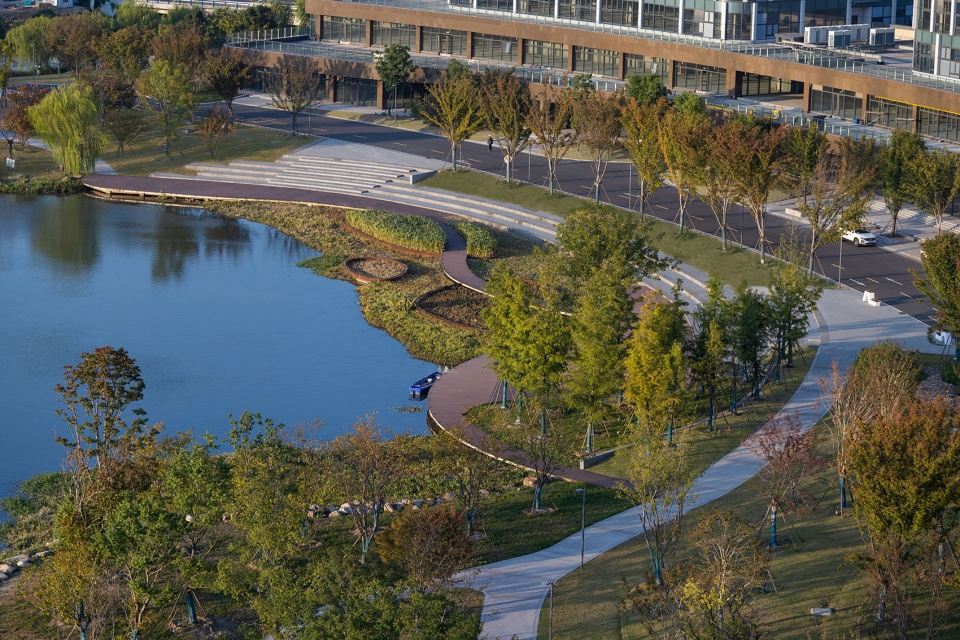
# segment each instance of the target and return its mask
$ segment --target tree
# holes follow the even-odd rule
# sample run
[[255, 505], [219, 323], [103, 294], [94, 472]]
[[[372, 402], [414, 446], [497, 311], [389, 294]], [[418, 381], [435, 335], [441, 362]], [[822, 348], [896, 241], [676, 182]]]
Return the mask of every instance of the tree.
[[826, 135], [819, 130], [815, 123], [811, 123], [807, 126], [789, 127], [785, 140], [785, 171], [787, 179], [802, 203], [806, 205], [811, 183], [820, 165], [822, 156], [830, 151]]
[[306, 56], [281, 56], [276, 73], [273, 77], [269, 90], [273, 104], [278, 108], [291, 114], [291, 135], [298, 135], [297, 116], [321, 100], [326, 87], [326, 76], [320, 73], [316, 63]]
[[934, 329], [951, 332], [954, 336], [955, 352], [955, 360], [960, 360], [960, 274], [960, 237], [954, 234], [943, 234], [925, 241], [922, 246], [921, 261], [926, 278], [922, 278], [913, 270], [915, 278], [914, 284], [928, 299], [936, 310]]
[[783, 509], [790, 503], [797, 503], [801, 500], [799, 489], [801, 482], [819, 466], [820, 462], [815, 453], [816, 440], [814, 431], [803, 424], [798, 415], [788, 415], [776, 414], [758, 432], [746, 440], [744, 444], [764, 464], [758, 475], [769, 499], [768, 513], [769, 521], [769, 549], [775, 549], [780, 545], [777, 536], [778, 510]]
[[145, 387], [139, 367], [124, 349], [105, 346], [83, 354], [77, 366], [64, 366], [64, 383], [57, 385], [55, 389], [66, 407], [57, 410], [57, 415], [64, 419], [70, 431], [69, 437], [58, 437], [56, 441], [69, 449], [81, 450], [86, 460], [95, 460], [98, 466], [109, 465], [117, 453], [122, 441], [137, 437], [141, 434], [146, 423], [145, 411], [139, 407], [132, 409], [133, 419], [128, 423], [124, 416], [126, 410], [142, 400]]
[[610, 207], [588, 205], [572, 211], [557, 228], [557, 237], [558, 252], [561, 257], [560, 269], [565, 285], [575, 292], [600, 269], [609, 257], [618, 255], [627, 271], [625, 277], [634, 282], [667, 267], [668, 262], [659, 257], [634, 216]]
[[216, 159], [216, 150], [219, 143], [228, 136], [236, 131], [236, 125], [232, 115], [228, 110], [215, 106], [207, 117], [199, 121], [196, 126], [196, 132], [205, 142], [212, 158]]
[[600, 204], [600, 191], [602, 179], [612, 153], [619, 147], [620, 121], [620, 108], [623, 98], [622, 94], [593, 91], [579, 91], [575, 102], [573, 123], [576, 130], [579, 145], [589, 159], [594, 176], [594, 202]]
[[44, 49], [73, 71], [74, 77], [79, 78], [86, 67], [92, 65], [98, 57], [96, 45], [103, 29], [102, 19], [106, 19], [105, 15], [98, 11], [60, 15], [56, 17], [44, 30], [43, 39]]
[[246, 52], [238, 48], [222, 47], [214, 53], [207, 54], [205, 61], [205, 73], [212, 89], [226, 105], [231, 114], [233, 113], [232, 106], [233, 102], [250, 80], [252, 73], [253, 65]]
[[102, 74], [94, 75], [90, 74], [84, 77], [81, 82], [92, 89], [94, 97], [103, 112], [120, 109], [129, 110], [137, 105], [137, 95], [135, 85], [112, 72]]
[[708, 298], [692, 313], [693, 321], [693, 337], [691, 348], [690, 362], [692, 379], [700, 387], [708, 402], [707, 429], [712, 432], [714, 425], [713, 421], [718, 409], [717, 402], [727, 366], [727, 359], [730, 353], [729, 338], [731, 330], [727, 311], [727, 307], [724, 303], [722, 282], [712, 277], [707, 284]]
[[697, 640], [721, 638], [761, 638], [760, 622], [749, 612], [750, 595], [763, 585], [768, 576], [769, 554], [756, 538], [753, 525], [740, 519], [732, 513], [715, 511], [704, 517], [692, 532], [692, 539], [696, 541], [697, 555], [682, 587], [679, 591], [679, 598], [683, 607], [682, 624], [685, 637]]
[[137, 0], [125, 0], [116, 7], [116, 12], [114, 18], [119, 30], [132, 26], [139, 26], [155, 34], [161, 22], [162, 17], [157, 10], [152, 7]]
[[421, 112], [422, 117], [429, 123], [439, 128], [441, 132], [451, 144], [451, 155], [453, 170], [457, 171], [457, 151], [463, 142], [482, 128], [483, 118], [473, 83], [469, 77], [462, 77], [445, 74], [442, 79], [428, 88], [429, 102]]
[[645, 294], [643, 307], [628, 341], [624, 396], [635, 412], [641, 433], [660, 433], [666, 430], [668, 442], [672, 439], [673, 424], [682, 406], [686, 389], [686, 362], [683, 351], [684, 334], [685, 330], [682, 307], [677, 301], [669, 301], [658, 291]]
[[44, 34], [53, 20], [47, 16], [36, 16], [11, 29], [7, 32], [5, 39], [12, 48], [13, 54], [21, 67], [25, 67], [30, 71], [37, 70], [48, 61], [52, 53], [45, 48]]
[[700, 167], [699, 174], [695, 181], [703, 186], [704, 191], [701, 197], [714, 214], [721, 232], [723, 251], [727, 250], [728, 215], [737, 199], [737, 173], [740, 169], [735, 163], [735, 151], [739, 142], [736, 138], [737, 134], [728, 120], [723, 125], [713, 127], [711, 136], [706, 139], [702, 153], [704, 161]]
[[151, 33], [141, 25], [133, 25], [99, 37], [96, 46], [97, 52], [103, 66], [112, 71], [125, 82], [133, 83], [148, 66], [151, 47]]
[[440, 505], [416, 511], [409, 510], [393, 521], [390, 526], [381, 536], [378, 546], [378, 553], [385, 562], [392, 562], [401, 566], [415, 588], [422, 592], [446, 588], [453, 584], [454, 575], [469, 566], [472, 557], [473, 541], [464, 534], [461, 514], [448, 505]]
[[[666, 170], [664, 155], [659, 145], [659, 127], [667, 107], [666, 101], [648, 102], [635, 98], [627, 101], [621, 112], [621, 121], [625, 131], [623, 143], [637, 172], [639, 190], [637, 199], [640, 205], [640, 220], [644, 220], [649, 197], [665, 184], [663, 174]], [[657, 78], [656, 76], [642, 76]]]
[[571, 336], [572, 352], [566, 385], [569, 406], [581, 412], [585, 419], [587, 432], [585, 452], [591, 454], [594, 428], [607, 411], [607, 402], [623, 388], [624, 379], [625, 337], [637, 318], [633, 313], [633, 284], [627, 277], [627, 271], [620, 256], [611, 255], [584, 285], [571, 324]]
[[686, 453], [688, 447], [683, 442], [676, 446], [660, 438], [658, 430], [646, 430], [638, 444], [629, 450], [629, 464], [625, 476], [627, 482], [618, 484], [618, 494], [634, 504], [643, 525], [643, 534], [652, 564], [652, 582], [659, 587], [663, 587], [668, 558], [673, 546], [682, 536], [682, 518], [687, 497], [696, 477]]
[[673, 105], [673, 110], [681, 114], [686, 117], [695, 119], [699, 117], [705, 117], [707, 113], [706, 101], [694, 92], [681, 92], [674, 98]]
[[[207, 43], [201, 27], [190, 22], [179, 23], [166, 25], [161, 28], [158, 36], [153, 39], [151, 48], [155, 66], [157, 61], [162, 61], [181, 72], [187, 77], [192, 87], [196, 89], [202, 76], [204, 58], [207, 47]], [[167, 12], [167, 18], [171, 17], [171, 12]]]
[[808, 276], [812, 278], [816, 252], [822, 243], [838, 240], [845, 230], [860, 226], [873, 194], [872, 187], [877, 166], [879, 149], [873, 139], [865, 138], [858, 140], [843, 136], [837, 144], [837, 152], [822, 152], [813, 173], [806, 179], [811, 193], [797, 204], [797, 208], [810, 225], [810, 240], [807, 261]]
[[768, 297], [771, 333], [776, 348], [775, 381], [780, 382], [780, 368], [784, 362], [788, 367], [793, 367], [793, 350], [807, 334], [811, 316], [822, 293], [822, 287], [812, 280], [809, 273], [804, 273], [798, 259], [800, 253], [799, 240], [794, 243], [792, 234], [788, 233], [778, 250], [778, 260], [774, 267]]
[[754, 397], [759, 397], [763, 376], [763, 365], [770, 346], [771, 317], [768, 300], [761, 294], [742, 285], [736, 289], [736, 296], [729, 306], [732, 322], [732, 344], [734, 375], [734, 394], [732, 406], [736, 414], [736, 381], [739, 376], [737, 370], [742, 366], [751, 384], [751, 392]]
[[499, 474], [500, 462], [484, 452], [491, 448], [482, 433], [476, 447], [462, 444], [463, 436], [455, 430], [429, 440], [435, 446], [433, 458], [438, 474], [448, 482], [454, 492], [465, 523], [467, 536], [472, 536], [475, 528], [481, 519], [481, 502], [491, 483], [495, 482]]
[[115, 139], [118, 145], [117, 154], [121, 155], [125, 147], [129, 145], [138, 137], [148, 130], [148, 123], [144, 111], [133, 109], [113, 109], [102, 113], [102, 125], [105, 131]]
[[953, 152], [945, 149], [921, 151], [909, 166], [911, 178], [909, 182], [909, 194], [918, 208], [934, 217], [937, 225], [937, 235], [941, 233], [942, 221], [960, 190], [960, 156]]
[[[374, 54], [375, 69], [385, 92], [393, 97], [393, 106], [396, 107], [396, 95], [400, 87], [409, 81], [410, 75], [418, 68], [409, 56], [409, 46], [398, 44], [391, 44], [385, 48], [381, 54]], [[392, 113], [389, 101], [388, 103], [388, 114]]]
[[948, 512], [960, 497], [960, 425], [955, 407], [942, 399], [927, 401], [908, 401], [888, 415], [873, 421], [860, 423], [855, 431], [848, 434], [847, 450], [857, 489], [856, 507], [867, 532], [868, 551], [862, 560], [873, 580], [878, 607], [877, 620], [892, 627], [895, 637], [907, 638], [916, 618], [911, 593], [918, 588], [928, 591], [927, 637], [931, 637], [938, 609], [937, 597], [943, 578], [944, 538]]
[[767, 129], [734, 119], [733, 131], [735, 138], [739, 143], [731, 152], [731, 162], [740, 168], [736, 175], [738, 201], [748, 209], [756, 222], [759, 234], [759, 246], [762, 264], [766, 264], [766, 249], [768, 242], [766, 236], [765, 224], [769, 195], [774, 186], [781, 180], [780, 173], [783, 160], [783, 142], [786, 131], [782, 128], [771, 128]]
[[30, 84], [16, 86], [8, 92], [7, 97], [13, 104], [6, 107], [2, 122], [3, 135], [8, 144], [8, 154], [12, 159], [13, 151], [13, 146], [15, 142], [22, 147], [26, 146], [28, 140], [35, 133], [34, 128], [29, 116], [28, 109], [39, 102], [49, 93], [49, 89], [40, 85]]
[[892, 222], [891, 237], [897, 237], [898, 216], [903, 205], [910, 197], [911, 167], [926, 149], [924, 139], [917, 133], [900, 130], [894, 130], [888, 145], [883, 146], [880, 155], [880, 166], [878, 171], [879, 185]]
[[554, 194], [554, 185], [557, 181], [556, 173], [559, 161], [564, 157], [576, 140], [576, 132], [570, 128], [574, 104], [574, 93], [568, 89], [563, 89], [552, 104], [544, 95], [532, 100], [526, 123], [527, 127], [535, 138], [539, 147], [547, 162], [549, 193]]
[[155, 60], [149, 72], [138, 80], [137, 85], [138, 91], [145, 106], [155, 112], [163, 138], [165, 154], [169, 158], [171, 141], [176, 138], [177, 128], [192, 110], [195, 105], [196, 98], [190, 87], [190, 81], [187, 74], [182, 68], [174, 66], [163, 60]]
[[13, 65], [16, 61], [12, 47], [7, 40], [0, 40], [0, 105], [6, 108], [6, 98], [10, 80], [13, 76]]
[[67, 174], [78, 175], [92, 172], [106, 142], [105, 137], [100, 127], [99, 107], [90, 88], [77, 85], [65, 85], [51, 92], [39, 103], [29, 108], [29, 116], [38, 134], [50, 148], [54, 158]]
[[[706, 154], [705, 143], [712, 134], [710, 121], [704, 113], [692, 108], [686, 111], [676, 106], [668, 112], [660, 122], [657, 139], [663, 157], [667, 173], [678, 194], [679, 234], [684, 232], [686, 221], [686, 210], [689, 199], [696, 190], [702, 175], [701, 168], [704, 164]], [[696, 95], [687, 93], [680, 95]]]
[[361, 563], [365, 560], [372, 542], [379, 528], [380, 519], [387, 501], [391, 496], [395, 486], [403, 472], [403, 461], [396, 455], [390, 442], [385, 440], [379, 426], [369, 418], [356, 422], [351, 432], [338, 437], [330, 445], [329, 454], [333, 472], [333, 483], [350, 504], [351, 512], [356, 528], [356, 534], [361, 544]]
[[529, 86], [513, 73], [494, 75], [489, 82], [481, 84], [482, 112], [487, 129], [493, 133], [497, 144], [504, 156], [507, 182], [511, 183], [513, 163], [528, 145], [530, 141], [531, 130], [528, 124], [532, 107]]
[[627, 84], [626, 93], [627, 97], [636, 101], [640, 107], [649, 107], [654, 105], [669, 95], [669, 91], [660, 77], [652, 74], [632, 74], [627, 76], [626, 80]]

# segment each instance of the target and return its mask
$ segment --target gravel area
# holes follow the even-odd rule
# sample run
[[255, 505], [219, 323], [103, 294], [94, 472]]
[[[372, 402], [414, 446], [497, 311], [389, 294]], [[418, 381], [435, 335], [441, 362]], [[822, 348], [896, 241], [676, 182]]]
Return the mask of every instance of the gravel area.
[[468, 288], [460, 286], [455, 286], [439, 290], [421, 299], [419, 305], [426, 311], [440, 317], [475, 329], [482, 330], [486, 328], [481, 316], [482, 310], [488, 308], [490, 300], [487, 296]]
[[400, 261], [384, 258], [355, 258], [347, 261], [346, 265], [348, 269], [362, 276], [366, 276], [375, 279], [386, 280], [399, 277], [405, 273], [407, 269], [406, 265]]

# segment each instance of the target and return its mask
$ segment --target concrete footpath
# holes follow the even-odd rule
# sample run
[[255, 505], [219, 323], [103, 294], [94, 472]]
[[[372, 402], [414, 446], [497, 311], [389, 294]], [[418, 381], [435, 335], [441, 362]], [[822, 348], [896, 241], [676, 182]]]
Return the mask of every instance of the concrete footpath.
[[[790, 415], [796, 412], [805, 424], [813, 426], [825, 412], [819, 381], [829, 377], [833, 361], [844, 369], [850, 365], [860, 349], [882, 339], [895, 338], [908, 348], [939, 354], [942, 347], [931, 345], [926, 338], [926, 326], [911, 317], [902, 314], [885, 305], [874, 307], [862, 302], [859, 293], [845, 290], [825, 290], [820, 302], [811, 341], [820, 345], [807, 377], [780, 413]], [[537, 637], [540, 612], [551, 584], [580, 567], [580, 532], [538, 553], [479, 567], [473, 585], [485, 592], [483, 616], [483, 638], [530, 640]], [[687, 510], [702, 506], [730, 492], [758, 472], [761, 466], [758, 459], [744, 446], [740, 446], [708, 469], [696, 482], [691, 492], [696, 496], [688, 502]], [[584, 560], [590, 561], [602, 553], [642, 533], [639, 516], [631, 509], [586, 528]]]

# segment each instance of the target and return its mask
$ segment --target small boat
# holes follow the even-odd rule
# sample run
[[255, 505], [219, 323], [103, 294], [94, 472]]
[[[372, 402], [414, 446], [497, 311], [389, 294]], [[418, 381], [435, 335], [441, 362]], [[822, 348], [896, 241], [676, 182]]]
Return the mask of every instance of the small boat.
[[435, 371], [434, 373], [422, 378], [409, 387], [410, 399], [422, 399], [426, 397], [430, 389], [436, 381], [443, 373], [439, 371]]

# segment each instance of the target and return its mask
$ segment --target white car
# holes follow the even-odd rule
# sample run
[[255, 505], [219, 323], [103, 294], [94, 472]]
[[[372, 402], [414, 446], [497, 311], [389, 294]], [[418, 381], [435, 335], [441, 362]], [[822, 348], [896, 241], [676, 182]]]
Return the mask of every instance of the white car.
[[844, 231], [841, 236], [842, 240], [853, 242], [857, 246], [875, 246], [877, 243], [877, 236], [865, 228], [859, 228], [857, 229]]

